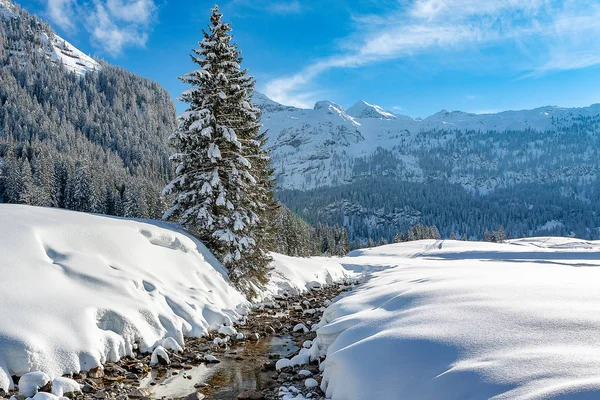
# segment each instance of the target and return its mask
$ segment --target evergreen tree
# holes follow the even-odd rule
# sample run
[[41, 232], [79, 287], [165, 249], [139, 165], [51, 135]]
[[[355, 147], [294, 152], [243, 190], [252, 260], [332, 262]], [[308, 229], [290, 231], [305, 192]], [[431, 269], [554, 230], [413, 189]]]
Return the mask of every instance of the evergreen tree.
[[88, 172], [86, 163], [80, 162], [76, 167], [74, 175], [72, 176], [67, 184], [66, 195], [66, 207], [72, 210], [86, 212], [90, 212], [93, 210], [94, 200], [94, 193], [93, 182]]
[[10, 142], [8, 151], [4, 159], [3, 167], [4, 171], [4, 194], [5, 202], [14, 203], [19, 202], [21, 189], [21, 169], [16, 157], [12, 140]]
[[232, 43], [230, 24], [222, 22], [222, 15], [216, 5], [212, 10], [209, 28], [192, 57], [192, 61], [198, 65], [199, 69], [182, 76], [181, 80], [193, 87], [183, 93], [181, 100], [189, 104], [189, 108], [182, 115], [178, 128], [170, 138], [177, 151], [171, 158], [175, 165], [175, 177], [162, 193], [174, 195], [173, 206], [163, 218], [175, 217], [202, 240], [230, 272], [230, 277], [235, 284], [250, 295], [254, 287], [263, 285], [268, 279], [267, 272], [270, 259], [262, 247], [267, 230], [267, 213], [272, 208], [272, 182], [268, 156], [264, 148], [264, 136], [260, 134], [260, 110], [251, 104], [250, 99], [255, 82], [240, 65], [242, 61], [238, 47]]
[[491, 242], [491, 236], [487, 228], [486, 228], [483, 235], [483, 238], [485, 242]]
[[503, 225], [499, 225], [498, 229], [492, 233], [490, 240], [491, 241], [497, 243], [502, 243], [507, 240], [507, 236], [505, 232], [504, 227]]
[[26, 157], [24, 158], [21, 164], [21, 182], [19, 196], [19, 203], [24, 204], [30, 205], [34, 203], [34, 186], [32, 173], [30, 164]]

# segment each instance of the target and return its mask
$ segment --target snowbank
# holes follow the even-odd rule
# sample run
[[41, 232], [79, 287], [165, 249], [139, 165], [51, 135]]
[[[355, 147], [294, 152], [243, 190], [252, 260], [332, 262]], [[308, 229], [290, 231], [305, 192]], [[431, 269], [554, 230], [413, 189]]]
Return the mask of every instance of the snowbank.
[[352, 271], [347, 271], [341, 264], [338, 258], [317, 257], [303, 258], [299, 258], [291, 257], [275, 253], [271, 253], [273, 260], [272, 265], [273, 269], [271, 273], [270, 280], [265, 291], [261, 293], [261, 297], [265, 298], [274, 295], [280, 295], [284, 293], [295, 295], [336, 282], [342, 281], [355, 275]]
[[600, 247], [597, 242], [557, 238], [518, 239], [507, 244], [476, 243], [453, 241], [426, 241], [392, 245], [354, 252], [340, 262], [354, 270], [370, 271], [371, 279], [328, 308], [324, 316], [326, 324], [320, 328], [311, 351], [313, 355], [327, 353], [322, 387], [332, 400], [375, 399], [519, 399], [564, 398], [591, 399], [600, 396]]
[[142, 350], [150, 352], [160, 338], [171, 337], [183, 346], [183, 336], [198, 336], [232, 323], [244, 312], [245, 298], [228, 284], [225, 270], [202, 244], [173, 225], [154, 221], [137, 221], [52, 209], [0, 204], [0, 274], [2, 281], [0, 300], [0, 387], [7, 390], [12, 384], [11, 376], [39, 370], [54, 378], [66, 373], [90, 369], [108, 360], [115, 360], [132, 352], [137, 342]]

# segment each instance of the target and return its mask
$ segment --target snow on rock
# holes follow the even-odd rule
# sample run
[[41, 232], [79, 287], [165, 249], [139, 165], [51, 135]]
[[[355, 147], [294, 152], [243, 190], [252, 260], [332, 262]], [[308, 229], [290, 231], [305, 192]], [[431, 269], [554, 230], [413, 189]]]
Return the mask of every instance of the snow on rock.
[[35, 371], [24, 374], [19, 381], [19, 394], [28, 397], [33, 397], [37, 393], [39, 389], [43, 387], [50, 382], [50, 378], [45, 372]]
[[239, 318], [238, 307], [248, 305], [243, 296], [229, 285], [225, 270], [201, 243], [174, 225], [157, 221], [131, 220], [53, 209], [0, 204], [0, 274], [3, 278], [3, 288], [0, 297], [0, 320], [11, 322], [0, 324], [0, 388], [7, 389], [12, 386], [12, 375], [22, 375], [31, 371], [41, 371], [52, 377], [93, 368], [132, 353], [137, 342], [141, 351], [149, 352], [159, 339], [170, 336], [183, 345], [183, 336], [199, 336], [208, 334], [208, 327], [214, 324], [230, 325]]
[[331, 400], [386, 399], [529, 399], [566, 398], [591, 399], [600, 397], [600, 343], [597, 336], [600, 331], [600, 243], [566, 238], [516, 239], [506, 244], [450, 241], [424, 241], [391, 245], [353, 252], [340, 262], [370, 272], [370, 279], [328, 308], [323, 317], [326, 323], [319, 329], [311, 351], [312, 356], [328, 354], [321, 366], [323, 370], [322, 388]]
[[318, 386], [318, 382], [314, 379], [313, 378], [309, 378], [305, 380], [304, 385], [308, 388], [313, 388]]
[[158, 364], [162, 362], [168, 364], [170, 364], [170, 360], [167, 352], [165, 348], [161, 346], [157, 346], [152, 353], [150, 363], [150, 365], [154, 365]]
[[306, 292], [313, 289], [317, 286], [326, 285], [342, 281], [355, 275], [352, 271], [348, 271], [339, 263], [339, 259], [322, 257], [298, 258], [291, 257], [275, 253], [270, 253], [273, 259], [271, 277], [266, 289], [262, 294], [263, 299], [268, 297], [286, 294], [295, 295]]
[[63, 400], [68, 399], [65, 397], [60, 397], [50, 393], [40, 392], [31, 398], [31, 400]]
[[277, 361], [275, 366], [276, 370], [280, 370], [284, 368], [293, 366], [293, 365], [290, 360], [291, 359], [283, 358]]
[[297, 332], [301, 331], [304, 333], [310, 332], [309, 331], [309, 330], [304, 324], [300, 323], [296, 325], [295, 325], [293, 329], [293, 332]]
[[64, 394], [72, 393], [81, 392], [81, 388], [79, 384], [75, 381], [71, 379], [63, 377], [58, 377], [60, 378], [55, 378], [52, 382], [52, 394], [59, 397], [66, 395]]
[[171, 337], [166, 337], [168, 338], [161, 339], [156, 342], [154, 347], [162, 347], [166, 350], [168, 350], [180, 353], [183, 352], [183, 348], [179, 345], [175, 339]]
[[223, 326], [219, 328], [218, 331], [219, 334], [228, 335], [232, 336], [237, 334], [237, 330], [232, 326]]
[[218, 363], [220, 362], [215, 356], [208, 354], [206, 356], [205, 354], [204, 360], [210, 363]]

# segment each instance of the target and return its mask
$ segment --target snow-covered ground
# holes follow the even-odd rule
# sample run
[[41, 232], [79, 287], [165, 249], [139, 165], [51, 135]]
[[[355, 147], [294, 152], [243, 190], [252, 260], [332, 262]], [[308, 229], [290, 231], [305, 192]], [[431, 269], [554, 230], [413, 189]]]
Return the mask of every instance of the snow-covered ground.
[[312, 289], [317, 288], [325, 284], [329, 284], [353, 277], [356, 273], [347, 270], [341, 265], [338, 258], [317, 257], [303, 258], [298, 258], [272, 253], [274, 270], [272, 271], [271, 278], [262, 296], [280, 295], [285, 293], [293, 295], [300, 294]]
[[223, 268], [201, 243], [171, 225], [154, 221], [134, 221], [52, 209], [0, 204], [0, 274], [2, 281], [0, 301], [0, 388], [6, 389], [11, 383], [10, 377], [39, 369], [54, 378], [69, 372], [89, 369], [131, 353], [136, 342], [145, 350], [151, 350], [159, 339], [168, 336], [183, 344], [184, 335], [197, 336], [237, 320], [246, 303], [242, 295], [229, 285]]
[[[11, 375], [20, 375], [32, 371], [41, 371], [54, 378], [66, 373], [89, 369], [131, 353], [138, 342], [141, 350], [150, 352], [159, 345], [165, 346], [164, 338], [173, 338], [180, 345], [184, 345], [184, 336], [200, 336], [211, 330], [224, 330], [242, 317], [249, 305], [244, 297], [229, 285], [225, 270], [201, 243], [172, 224], [147, 220], [131, 220], [46, 208], [0, 204], [0, 274], [2, 281], [0, 300], [0, 387], [7, 390], [12, 384]], [[348, 275], [339, 263], [328, 259], [301, 259], [294, 265], [292, 258], [274, 254], [273, 280], [262, 297], [283, 292], [298, 293], [310, 287], [326, 284]]]
[[354, 252], [340, 262], [351, 270], [367, 272], [369, 278], [362, 286], [328, 308], [312, 350], [313, 354], [327, 353], [322, 387], [332, 400], [385, 399], [539, 399], [544, 398], [597, 399], [600, 394], [600, 243], [560, 238], [518, 239], [507, 244], [448, 241], [426, 241], [391, 245]]
[[[391, 245], [352, 252], [347, 257], [298, 259], [275, 254], [272, 280], [263, 296], [285, 292], [296, 293], [356, 274], [365, 274], [363, 283], [327, 308], [309, 354], [326, 355], [322, 387], [332, 400], [377, 399], [486, 399], [597, 398], [600, 394], [600, 243], [554, 237], [515, 240], [505, 244], [451, 241], [425, 241]], [[0, 274], [3, 283], [0, 300], [0, 387], [6, 389], [12, 384], [11, 376], [39, 370], [52, 379], [69, 372], [89, 369], [132, 352], [137, 343], [145, 351], [184, 344], [184, 336], [205, 334], [210, 330], [231, 330], [230, 325], [243, 316], [249, 303], [229, 285], [224, 269], [200, 243], [173, 225], [154, 221], [119, 219], [60, 210], [0, 204]]]

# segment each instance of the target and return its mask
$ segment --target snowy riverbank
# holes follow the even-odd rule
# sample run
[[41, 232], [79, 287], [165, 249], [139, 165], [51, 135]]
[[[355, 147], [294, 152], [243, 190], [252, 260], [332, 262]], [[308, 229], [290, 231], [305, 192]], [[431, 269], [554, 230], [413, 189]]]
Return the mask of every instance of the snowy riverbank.
[[[184, 337], [204, 336], [209, 332], [231, 326], [247, 313], [249, 305], [242, 295], [230, 286], [224, 269], [202, 244], [172, 224], [154, 221], [130, 220], [45, 208], [0, 204], [0, 274], [3, 285], [0, 297], [0, 377], [0, 388], [7, 390], [13, 385], [11, 375], [19, 376], [31, 371], [42, 371], [53, 377], [82, 370], [88, 370], [130, 354], [138, 345], [141, 351], [152, 351], [163, 337], [172, 337], [182, 346]], [[285, 290], [301, 292], [311, 285], [324, 284], [331, 278], [337, 278], [343, 269], [340, 264], [303, 261], [311, 272], [287, 276], [289, 266], [283, 256], [275, 255], [277, 277], [263, 296]]]

